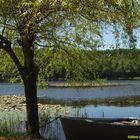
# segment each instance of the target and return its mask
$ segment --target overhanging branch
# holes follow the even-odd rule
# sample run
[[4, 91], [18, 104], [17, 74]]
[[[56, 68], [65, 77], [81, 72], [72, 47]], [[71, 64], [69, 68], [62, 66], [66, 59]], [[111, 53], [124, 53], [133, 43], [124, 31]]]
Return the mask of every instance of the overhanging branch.
[[18, 58], [15, 53], [11, 47], [11, 42], [6, 38], [1, 35], [0, 36], [0, 49], [2, 49], [8, 53], [13, 61], [17, 67], [21, 76], [23, 77], [23, 73], [24, 75], [23, 71], [23, 67], [20, 62]]

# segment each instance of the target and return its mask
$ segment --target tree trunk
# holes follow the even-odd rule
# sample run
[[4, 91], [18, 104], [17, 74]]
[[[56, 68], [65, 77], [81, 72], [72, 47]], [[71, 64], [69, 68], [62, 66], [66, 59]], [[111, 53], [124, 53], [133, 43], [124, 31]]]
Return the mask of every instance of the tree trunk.
[[0, 49], [2, 49], [8, 53], [14, 62], [18, 69], [24, 84], [26, 101], [27, 119], [28, 129], [27, 131], [32, 135], [39, 137], [40, 136], [39, 131], [39, 123], [38, 112], [37, 93], [37, 84], [38, 68], [34, 63], [34, 42], [36, 37], [34, 33], [33, 35], [32, 29], [34, 28], [30, 27], [29, 34], [22, 34], [20, 35], [28, 38], [23, 38], [22, 43], [23, 41], [22, 45], [24, 57], [24, 66], [22, 66], [18, 58], [12, 49], [11, 44], [11, 42], [6, 38], [1, 35], [0, 36]]
[[27, 130], [30, 134], [38, 137], [40, 136], [39, 131], [39, 124], [38, 111], [37, 94], [37, 78], [38, 72], [37, 67], [34, 67], [32, 71], [26, 73], [26, 77], [25, 75], [23, 82], [24, 81], [25, 94], [26, 100], [27, 117]]

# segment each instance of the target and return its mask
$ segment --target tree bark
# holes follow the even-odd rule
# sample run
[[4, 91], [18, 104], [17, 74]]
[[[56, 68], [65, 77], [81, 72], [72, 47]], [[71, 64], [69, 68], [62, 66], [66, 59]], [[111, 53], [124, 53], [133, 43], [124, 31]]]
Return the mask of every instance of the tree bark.
[[38, 137], [40, 136], [39, 131], [39, 124], [38, 111], [37, 94], [37, 81], [38, 71], [37, 67], [34, 67], [32, 71], [26, 73], [25, 77], [24, 78], [24, 84], [25, 92], [26, 102], [27, 118], [27, 130], [30, 134]]
[[39, 124], [38, 111], [37, 94], [37, 84], [38, 68], [34, 63], [34, 41], [35, 39], [33, 34], [29, 39], [25, 40], [25, 44], [23, 44], [24, 61], [24, 66], [22, 66], [18, 58], [14, 52], [11, 47], [11, 42], [1, 35], [0, 36], [0, 49], [2, 49], [6, 51], [10, 56], [14, 62], [18, 69], [19, 73], [20, 74], [24, 84], [26, 101], [27, 119], [28, 128], [27, 130], [31, 135], [35, 136], [40, 137], [39, 130]]

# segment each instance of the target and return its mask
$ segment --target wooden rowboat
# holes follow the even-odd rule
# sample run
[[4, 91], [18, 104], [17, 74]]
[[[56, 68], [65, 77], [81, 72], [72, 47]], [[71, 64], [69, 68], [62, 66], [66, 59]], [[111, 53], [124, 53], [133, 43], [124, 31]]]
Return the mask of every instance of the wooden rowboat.
[[108, 118], [109, 119], [101, 118], [102, 119], [98, 118], [93, 119], [87, 118], [67, 117], [62, 117], [60, 119], [64, 132], [66, 139], [67, 140], [129, 140], [129, 139], [133, 140], [140, 139], [140, 127], [139, 120], [135, 118], [112, 118], [114, 119]]

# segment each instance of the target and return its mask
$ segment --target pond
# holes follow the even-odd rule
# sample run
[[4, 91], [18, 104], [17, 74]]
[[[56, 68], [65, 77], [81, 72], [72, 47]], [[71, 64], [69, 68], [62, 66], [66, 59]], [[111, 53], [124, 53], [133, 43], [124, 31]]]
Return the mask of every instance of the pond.
[[[102, 87], [78, 88], [50, 88], [52, 87], [46, 88], [42, 88], [44, 89], [38, 88], [38, 95], [39, 97], [55, 99], [68, 100], [70, 99], [75, 100], [81, 100], [79, 99], [86, 100], [100, 98], [108, 98], [112, 97], [129, 96], [133, 96], [140, 95], [140, 80], [118, 80], [114, 81], [109, 81], [109, 83], [127, 84], [127, 86], [118, 86], [106, 87]], [[24, 95], [24, 89], [23, 85], [19, 84], [1, 83], [0, 84], [0, 95]]]
[[[111, 80], [113, 81], [109, 81], [109, 83], [116, 83], [123, 84], [127, 84], [127, 86], [118, 86], [108, 87], [104, 87], [76, 88], [42, 88], [44, 89], [38, 88], [38, 96], [44, 99], [60, 100], [60, 103], [63, 99], [64, 100], [67, 102], [76, 100], [80, 101], [81, 100], [86, 100], [88, 103], [88, 100], [97, 99], [106, 99], [120, 97], [136, 96], [140, 96], [140, 80]], [[108, 114], [107, 116], [104, 117], [124, 117], [132, 115], [130, 116], [135, 116], [140, 117], [140, 115], [136, 109], [138, 108], [131, 106], [134, 104], [128, 105], [126, 104], [124, 105], [128, 107], [117, 106], [113, 105], [114, 107], [102, 104], [101, 106], [97, 104], [97, 106], [90, 104], [90, 106], [85, 104], [85, 106], [80, 109], [82, 109], [86, 110], [89, 112], [93, 112], [93, 109], [96, 113], [93, 114], [99, 114], [97, 113], [98, 111], [100, 112], [104, 111], [104, 113], [109, 112], [113, 112], [115, 109], [115, 112], [113, 113]], [[0, 95], [24, 95], [24, 89], [23, 85], [17, 83], [17, 84], [4, 83], [0, 83]], [[131, 113], [130, 111], [129, 109], [131, 109]], [[139, 106], [139, 104], [136, 105]]]
[[[77, 106], [73, 104], [70, 104], [71, 108], [70, 112], [68, 112], [67, 116], [77, 116], [77, 115], [85, 117], [104, 118], [112, 118], [131, 117], [135, 117], [140, 118], [140, 106], [139, 102], [135, 105], [133, 101], [131, 104], [127, 104], [123, 105], [117, 104], [118, 105], [113, 104], [110, 105], [106, 103], [99, 104], [97, 103], [96, 105], [91, 103], [89, 105], [88, 103], [90, 100], [99, 99], [99, 100], [106, 99], [122, 97], [135, 97], [139, 96], [140, 98], [140, 80], [115, 80], [113, 81], [109, 81], [109, 83], [112, 83], [127, 84], [127, 86], [118, 86], [108, 87], [104, 87], [76, 88], [54, 88], [48, 87], [50, 88], [38, 88], [38, 97], [40, 97], [44, 99], [45, 100], [49, 99], [54, 100], [65, 101], [65, 105], [67, 105], [67, 102], [72, 101], [86, 101], [87, 104], [81, 105], [82, 106]], [[23, 85], [20, 84], [0, 83], [0, 95], [24, 95], [24, 89]], [[65, 139], [62, 133], [60, 140]]]
[[[90, 118], [122, 118], [133, 117], [140, 118], [140, 106], [120, 106], [122, 107], [118, 106], [112, 106], [100, 105], [96, 106], [90, 105], [86, 105], [88, 106], [83, 107], [79, 110], [79, 114], [80, 114], [86, 117], [87, 115]], [[77, 110], [75, 109], [73, 108], [73, 110]]]

